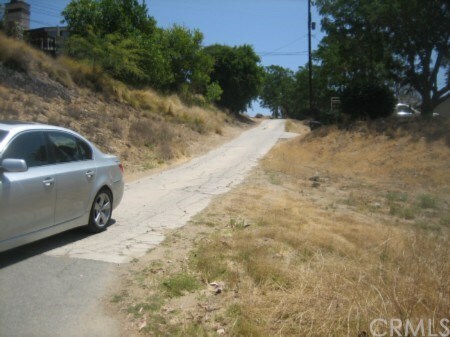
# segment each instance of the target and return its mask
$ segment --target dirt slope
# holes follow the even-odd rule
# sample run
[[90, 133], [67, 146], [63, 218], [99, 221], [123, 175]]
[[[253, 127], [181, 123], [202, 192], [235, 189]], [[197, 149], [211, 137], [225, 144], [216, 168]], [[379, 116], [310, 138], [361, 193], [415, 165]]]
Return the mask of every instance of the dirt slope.
[[186, 105], [176, 96], [162, 96], [150, 90], [134, 90], [87, 66], [66, 58], [52, 59], [20, 42], [12, 40], [0, 35], [0, 119], [25, 120], [51, 124], [71, 128], [86, 136], [104, 151], [118, 155], [124, 162], [128, 173], [150, 169], [189, 157], [193, 154], [211, 147], [236, 134], [243, 125], [219, 110]]

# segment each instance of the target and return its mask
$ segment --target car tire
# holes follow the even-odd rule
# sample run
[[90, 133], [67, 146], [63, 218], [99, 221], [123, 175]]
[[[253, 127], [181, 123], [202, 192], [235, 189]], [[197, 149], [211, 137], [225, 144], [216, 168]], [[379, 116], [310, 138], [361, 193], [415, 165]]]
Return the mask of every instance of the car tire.
[[109, 190], [105, 189], [101, 189], [97, 194], [93, 202], [90, 213], [88, 228], [89, 232], [97, 233], [105, 230], [108, 226], [110, 222], [112, 214], [112, 196]]

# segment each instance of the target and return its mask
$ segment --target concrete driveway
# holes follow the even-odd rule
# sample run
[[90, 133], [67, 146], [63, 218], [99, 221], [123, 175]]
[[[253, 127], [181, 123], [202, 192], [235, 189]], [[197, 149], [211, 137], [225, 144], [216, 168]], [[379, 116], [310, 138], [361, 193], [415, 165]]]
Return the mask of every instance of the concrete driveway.
[[284, 133], [284, 120], [266, 120], [256, 127], [243, 133], [239, 137], [201, 157], [196, 158], [185, 164], [127, 185], [123, 201], [113, 215], [115, 223], [104, 232], [89, 237], [80, 228], [42, 241], [0, 254], [0, 336], [117, 336], [120, 330], [116, 323], [103, 312], [101, 303], [109, 284], [114, 278], [117, 264], [128, 262], [143, 255], [164, 239], [163, 231], [168, 228], [175, 228], [185, 225], [190, 218], [206, 207], [215, 195], [225, 193], [245, 179], [246, 175], [280, 138], [292, 138], [297, 135]]

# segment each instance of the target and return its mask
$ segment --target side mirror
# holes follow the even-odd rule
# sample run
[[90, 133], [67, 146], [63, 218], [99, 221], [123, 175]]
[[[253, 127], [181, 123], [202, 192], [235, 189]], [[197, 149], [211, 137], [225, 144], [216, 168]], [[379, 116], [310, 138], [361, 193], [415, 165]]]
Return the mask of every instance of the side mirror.
[[28, 169], [26, 162], [22, 159], [4, 159], [1, 163], [1, 167], [3, 171], [8, 172], [26, 172]]

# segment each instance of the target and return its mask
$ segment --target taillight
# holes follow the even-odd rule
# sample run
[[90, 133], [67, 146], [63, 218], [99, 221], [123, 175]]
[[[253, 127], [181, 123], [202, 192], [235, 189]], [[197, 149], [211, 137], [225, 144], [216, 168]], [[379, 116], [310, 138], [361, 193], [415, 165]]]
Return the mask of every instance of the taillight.
[[124, 172], [124, 169], [122, 164], [120, 162], [119, 165], [118, 165], [123, 175]]

